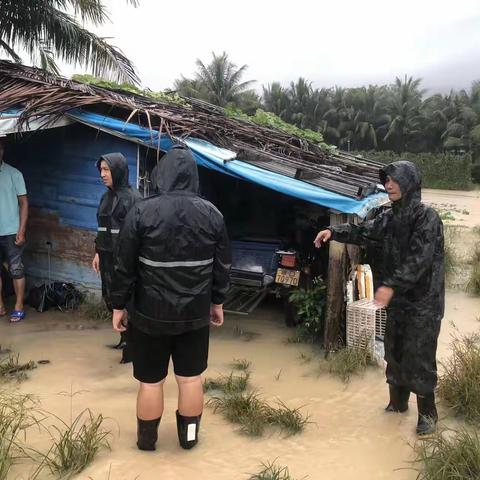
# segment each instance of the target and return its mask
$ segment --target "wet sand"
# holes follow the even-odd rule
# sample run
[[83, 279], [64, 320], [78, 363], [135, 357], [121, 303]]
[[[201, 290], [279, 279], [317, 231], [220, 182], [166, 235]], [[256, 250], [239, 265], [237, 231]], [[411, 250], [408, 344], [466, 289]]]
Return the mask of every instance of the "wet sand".
[[446, 221], [447, 224], [467, 227], [471, 228], [476, 226], [480, 226], [480, 190], [468, 191], [436, 190], [430, 189], [424, 189], [422, 192], [422, 198], [424, 202], [430, 204], [439, 210], [445, 212], [450, 212], [452, 219]]
[[[20, 391], [37, 395], [43, 408], [68, 420], [70, 416], [70, 398], [60, 392], [80, 392], [73, 397], [73, 416], [87, 407], [108, 417], [107, 426], [112, 429], [111, 451], [102, 452], [88, 468], [75, 478], [81, 479], [106, 480], [109, 473], [112, 480], [162, 480], [194, 478], [198, 480], [241, 480], [258, 471], [261, 462], [274, 462], [288, 466], [294, 479], [327, 480], [373, 480], [377, 479], [414, 480], [417, 473], [410, 469], [413, 457], [411, 445], [415, 442], [416, 406], [412, 395], [410, 412], [401, 415], [384, 413], [383, 409], [387, 400], [387, 390], [382, 369], [370, 369], [362, 376], [356, 377], [347, 385], [328, 375], [318, 373], [319, 353], [313, 351], [312, 362], [302, 363], [299, 354], [312, 355], [312, 347], [284, 342], [294, 332], [284, 327], [280, 308], [268, 303], [248, 317], [228, 316], [224, 327], [212, 334], [209, 366], [206, 376], [213, 377], [230, 371], [229, 364], [234, 359], [245, 358], [252, 362], [251, 384], [270, 402], [280, 399], [291, 407], [299, 407], [311, 417], [304, 433], [286, 438], [273, 431], [258, 439], [245, 437], [219, 415], [206, 408], [202, 422], [200, 443], [193, 451], [184, 451], [178, 446], [175, 426], [176, 384], [171, 376], [165, 384], [165, 413], [162, 419], [157, 452], [139, 452], [135, 445], [135, 411], [136, 383], [131, 374], [131, 365], [119, 365], [120, 353], [105, 347], [117, 339], [107, 324], [100, 325], [57, 312], [40, 314], [31, 312], [23, 324], [9, 325], [3, 318], [0, 324], [0, 344], [19, 352], [23, 361], [47, 359], [52, 362], [29, 373], [30, 379], [20, 385]], [[439, 359], [448, 357], [454, 322], [461, 333], [479, 329], [480, 299], [454, 291], [447, 293], [447, 308], [439, 343]], [[32, 429], [28, 436], [28, 443], [44, 450], [48, 448], [48, 436]], [[27, 479], [32, 466], [27, 462], [14, 468], [10, 478]], [[258, 333], [248, 342], [248, 334], [239, 335], [239, 331]], [[452, 422], [446, 410], [440, 406], [441, 416]], [[39, 478], [50, 478], [45, 471]]]

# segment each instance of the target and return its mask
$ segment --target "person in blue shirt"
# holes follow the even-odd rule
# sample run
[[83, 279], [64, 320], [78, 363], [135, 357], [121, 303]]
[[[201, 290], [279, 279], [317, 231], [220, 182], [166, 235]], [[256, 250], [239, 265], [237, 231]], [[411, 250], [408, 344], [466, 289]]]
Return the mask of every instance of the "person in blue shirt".
[[[23, 176], [19, 170], [4, 162], [5, 142], [0, 137], [0, 263], [7, 262], [9, 273], [12, 278], [16, 295], [16, 301], [14, 309], [10, 314], [10, 322], [14, 323], [22, 320], [25, 316], [24, 306], [25, 276], [22, 256], [26, 238], [26, 228], [28, 216], [28, 204], [27, 193]], [[7, 314], [2, 296], [2, 285], [0, 280], [0, 317]]]

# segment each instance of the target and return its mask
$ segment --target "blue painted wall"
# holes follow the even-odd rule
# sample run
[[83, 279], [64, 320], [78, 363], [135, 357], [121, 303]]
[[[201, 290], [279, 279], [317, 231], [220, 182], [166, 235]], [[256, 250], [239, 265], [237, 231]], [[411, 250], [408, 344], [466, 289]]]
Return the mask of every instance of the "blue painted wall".
[[35, 207], [51, 210], [58, 214], [60, 222], [67, 225], [96, 231], [96, 211], [101, 197], [105, 191], [96, 168], [95, 163], [102, 154], [120, 151], [128, 160], [130, 171], [130, 183], [136, 187], [137, 146], [132, 143], [79, 124], [71, 126], [42, 131], [25, 135], [8, 148], [6, 161], [19, 169], [23, 174], [26, 182], [30, 204]]

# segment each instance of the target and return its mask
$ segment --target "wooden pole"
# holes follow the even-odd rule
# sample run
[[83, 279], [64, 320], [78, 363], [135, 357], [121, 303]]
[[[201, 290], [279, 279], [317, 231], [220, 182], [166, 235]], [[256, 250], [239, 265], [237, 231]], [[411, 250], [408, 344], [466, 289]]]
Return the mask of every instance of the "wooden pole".
[[[345, 292], [346, 282], [351, 271], [360, 262], [360, 249], [356, 246], [343, 244], [333, 241], [329, 245], [329, 258], [327, 282], [327, 298], [324, 337], [324, 343], [327, 356], [330, 351], [336, 349], [345, 344], [346, 324], [346, 315]], [[349, 215], [337, 214], [330, 214], [330, 225], [336, 225], [348, 222], [355, 222], [354, 216]]]
[[[347, 258], [345, 245], [331, 240], [329, 247], [329, 259], [327, 281], [327, 297], [325, 323], [324, 338], [324, 343], [326, 355], [331, 351], [336, 349], [343, 342], [345, 335], [345, 300], [344, 302], [345, 288], [346, 260]], [[330, 214], [330, 226], [341, 224], [346, 222], [346, 216], [339, 214]]]

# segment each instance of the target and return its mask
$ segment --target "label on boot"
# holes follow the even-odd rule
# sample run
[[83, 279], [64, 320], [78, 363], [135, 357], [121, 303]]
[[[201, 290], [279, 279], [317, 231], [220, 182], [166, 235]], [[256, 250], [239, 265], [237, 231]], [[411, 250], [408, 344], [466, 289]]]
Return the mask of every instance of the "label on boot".
[[193, 424], [189, 424], [187, 428], [187, 441], [194, 441], [196, 438], [196, 425], [194, 422]]

